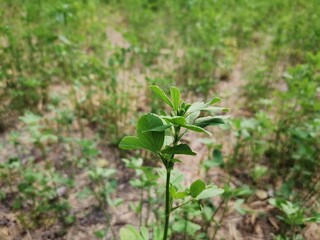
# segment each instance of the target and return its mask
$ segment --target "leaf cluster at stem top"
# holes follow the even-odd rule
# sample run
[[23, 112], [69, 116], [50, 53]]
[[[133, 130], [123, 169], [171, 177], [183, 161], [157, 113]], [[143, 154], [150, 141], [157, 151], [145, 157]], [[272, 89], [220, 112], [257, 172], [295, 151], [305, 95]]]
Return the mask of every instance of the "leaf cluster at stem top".
[[[196, 102], [192, 104], [181, 101], [181, 94], [178, 88], [174, 87], [169, 88], [171, 97], [170, 99], [164, 91], [156, 85], [151, 85], [150, 87], [154, 93], [158, 95], [172, 110], [168, 115], [164, 112], [160, 115], [149, 113], [142, 115], [139, 119], [136, 126], [136, 136], [127, 136], [123, 138], [119, 144], [120, 148], [128, 150], [139, 149], [146, 149], [158, 155], [167, 169], [172, 169], [175, 162], [180, 161], [173, 156], [177, 154], [196, 155], [187, 144], [181, 143], [180, 142], [184, 134], [188, 131], [202, 132], [210, 135], [211, 133], [204, 129], [206, 126], [213, 126], [226, 123], [223, 120], [228, 116], [222, 115], [213, 115], [219, 112], [225, 112], [229, 109], [212, 107], [212, 105], [221, 101], [220, 98], [214, 98], [207, 102]], [[208, 113], [204, 117], [202, 113]]]

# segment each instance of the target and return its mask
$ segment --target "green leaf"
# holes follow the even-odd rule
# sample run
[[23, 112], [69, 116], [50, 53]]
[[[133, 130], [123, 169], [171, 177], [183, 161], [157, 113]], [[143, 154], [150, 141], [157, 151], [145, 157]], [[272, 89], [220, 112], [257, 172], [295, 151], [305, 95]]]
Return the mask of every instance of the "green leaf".
[[221, 118], [217, 117], [207, 116], [208, 117], [203, 117], [196, 119], [194, 124], [197, 126], [204, 128], [205, 127], [209, 126], [213, 126], [221, 124], [225, 124], [224, 120]]
[[244, 196], [249, 196], [253, 194], [253, 190], [250, 189], [250, 187], [245, 185], [238, 188], [232, 189], [228, 186], [226, 185], [224, 190], [225, 190], [224, 196], [225, 195], [232, 195], [237, 197]]
[[292, 203], [288, 201], [285, 202], [287, 203], [282, 203], [281, 206], [282, 210], [288, 215], [292, 215], [299, 211], [300, 210], [298, 206], [296, 206]]
[[220, 195], [224, 192], [224, 190], [216, 187], [216, 186], [212, 187], [207, 188], [200, 193], [197, 197], [197, 199], [211, 198], [212, 197]]
[[163, 116], [165, 117], [161, 117], [164, 119], [174, 124], [174, 125], [178, 125], [181, 126], [185, 124], [186, 124], [186, 119], [184, 117], [180, 116], [168, 117], [170, 116]]
[[128, 150], [144, 148], [144, 146], [143, 144], [138, 137], [132, 136], [125, 136], [120, 142], [119, 147], [122, 149]]
[[188, 145], [186, 144], [179, 144], [179, 145], [172, 147], [167, 148], [161, 151], [164, 154], [179, 154], [192, 155], [196, 155], [196, 153], [192, 151]]
[[168, 146], [172, 144], [174, 140], [174, 137], [168, 134], [165, 134], [164, 146]]
[[[160, 151], [163, 145], [165, 137], [165, 133], [163, 129], [163, 122], [158, 116], [154, 114], [148, 113], [148, 114], [141, 116], [137, 123], [137, 133], [138, 137], [132, 136], [128, 136], [122, 139], [119, 145], [120, 148], [129, 150], [143, 148], [151, 151], [156, 152]], [[161, 129], [163, 131], [154, 131]]]
[[182, 161], [180, 159], [174, 158], [173, 157], [172, 162], [177, 163], [181, 163]]
[[172, 108], [174, 108], [173, 104], [166, 94], [162, 89], [155, 85], [151, 85], [150, 87], [152, 91], [162, 98], [164, 102], [165, 102]]
[[211, 133], [200, 127], [195, 125], [183, 124], [182, 127], [183, 127], [196, 132], [201, 132], [205, 133], [209, 135], [211, 135]]
[[190, 195], [186, 192], [176, 192], [175, 197], [175, 199], [182, 199]]
[[314, 213], [313, 216], [312, 216], [308, 218], [304, 218], [304, 221], [309, 222], [311, 222], [320, 223], [320, 213]]
[[138, 137], [145, 148], [153, 152], [158, 152], [162, 148], [164, 141], [165, 134], [164, 131], [159, 132], [155, 131], [149, 132], [147, 131], [164, 125], [162, 121], [158, 116], [154, 114], [148, 113], [148, 114], [144, 115], [138, 120], [137, 127], [137, 131]]
[[195, 121], [199, 116], [201, 112], [199, 111], [195, 111], [197, 112], [193, 112], [186, 117], [187, 123], [189, 124], [193, 124]]
[[190, 189], [190, 195], [194, 198], [196, 198], [206, 187], [205, 183], [200, 179], [197, 180], [191, 184]]
[[204, 206], [203, 211], [203, 215], [206, 221], [211, 221], [211, 219], [213, 215], [214, 211], [213, 208], [212, 208], [208, 206]]
[[126, 226], [121, 228], [120, 231], [120, 240], [144, 240], [144, 238], [143, 238], [135, 227], [131, 225], [126, 225]]
[[171, 172], [171, 176], [170, 183], [175, 186], [178, 186], [182, 182], [184, 178], [184, 174], [177, 170], [172, 170]]
[[173, 107], [174, 111], [177, 111], [180, 105], [181, 98], [181, 94], [178, 88], [174, 87], [170, 87], [171, 99], [172, 99]]
[[187, 113], [191, 113], [195, 112], [200, 111], [204, 108], [205, 108], [205, 103], [203, 102], [196, 102], [194, 103], [188, 108]]
[[41, 120], [41, 116], [35, 114], [30, 112], [26, 112], [23, 117], [22, 115], [19, 119], [23, 121], [23, 122], [28, 125], [32, 125], [39, 124], [37, 123]]
[[197, 112], [195, 111], [200, 111], [204, 110], [211, 105], [221, 101], [221, 99], [219, 98], [214, 98], [210, 100], [210, 101], [206, 103], [202, 102], [196, 102], [191, 105], [187, 111], [188, 113]]
[[175, 198], [176, 194], [176, 192], [177, 192], [175, 187], [174, 186], [170, 186], [169, 191], [172, 198]]
[[221, 150], [217, 149], [214, 149], [213, 152], [213, 159], [209, 159], [204, 162], [204, 167], [208, 169], [212, 167], [223, 166], [224, 164], [223, 158]]
[[164, 125], [156, 127], [155, 128], [144, 131], [143, 132], [143, 133], [148, 132], [159, 132], [164, 131], [172, 126], [171, 124], [167, 124], [169, 125]]
[[235, 202], [235, 206], [234, 206], [237, 212], [241, 214], [242, 215], [244, 215], [249, 211], [242, 207], [242, 206], [244, 202], [244, 199], [237, 199]]
[[[181, 183], [184, 179], [184, 174], [177, 170], [173, 169], [171, 172], [170, 184], [176, 187], [180, 186]], [[166, 179], [166, 170], [164, 169], [157, 169], [157, 171], [161, 178], [165, 181]]]
[[157, 226], [156, 225], [153, 229], [153, 240], [162, 240], [163, 238], [163, 229]]
[[107, 234], [106, 230], [102, 230], [98, 231], [94, 232], [94, 233], [96, 237], [101, 239], [105, 238], [106, 234]]
[[221, 102], [221, 98], [217, 97], [215, 97], [211, 99], [208, 103], [209, 105], [213, 105], [213, 104]]
[[143, 226], [140, 228], [140, 231], [143, 238], [143, 240], [149, 240], [149, 232], [147, 228]]
[[211, 114], [215, 114], [223, 112], [224, 113], [226, 113], [230, 111], [230, 109], [228, 108], [220, 107], [216, 107], [210, 106], [202, 110], [210, 112]]
[[179, 219], [179, 220], [174, 222], [172, 226], [172, 229], [174, 232], [185, 233], [186, 230], [186, 233], [190, 236], [194, 236], [196, 232], [200, 230], [201, 228], [201, 226], [190, 221], [185, 220], [183, 219]]
[[223, 158], [221, 150], [217, 149], [214, 149], [213, 151], [213, 155], [214, 161], [220, 165], [220, 167], [223, 163]]

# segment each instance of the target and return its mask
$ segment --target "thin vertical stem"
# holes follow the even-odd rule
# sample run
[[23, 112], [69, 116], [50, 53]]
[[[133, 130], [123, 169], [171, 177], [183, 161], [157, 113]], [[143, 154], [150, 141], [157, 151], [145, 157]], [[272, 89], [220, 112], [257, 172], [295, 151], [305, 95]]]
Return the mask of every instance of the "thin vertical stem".
[[167, 169], [166, 180], [166, 187], [165, 204], [165, 224], [164, 231], [163, 240], [167, 240], [168, 232], [169, 223], [170, 215], [170, 193], [169, 191], [170, 183], [171, 169]]
[[[164, 164], [166, 168], [166, 188], [165, 207], [165, 224], [164, 231], [163, 240], [167, 240], [168, 234], [169, 221], [170, 217], [171, 209], [170, 193], [169, 191], [170, 185], [170, 181], [171, 171], [173, 168], [174, 163], [170, 161], [174, 158], [174, 154], [173, 153], [170, 160], [163, 160], [163, 157], [162, 159]], [[173, 146], [175, 146], [178, 144], [179, 138], [180, 127], [175, 127], [174, 137]]]

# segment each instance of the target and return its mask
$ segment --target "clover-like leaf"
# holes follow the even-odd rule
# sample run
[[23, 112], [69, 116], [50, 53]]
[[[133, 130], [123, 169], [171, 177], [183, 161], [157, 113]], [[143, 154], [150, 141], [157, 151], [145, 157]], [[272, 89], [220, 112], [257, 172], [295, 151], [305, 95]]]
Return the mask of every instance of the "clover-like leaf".
[[151, 85], [150, 87], [153, 92], [154, 92], [163, 99], [163, 101], [167, 103], [171, 108], [174, 108], [173, 104], [164, 91], [159, 87], [155, 85]]
[[225, 124], [224, 120], [220, 117], [212, 116], [208, 116], [206, 117], [202, 117], [195, 120], [194, 125], [198, 126], [202, 128], [209, 126], [213, 126], [223, 124]]
[[222, 113], [226, 113], [230, 111], [230, 109], [228, 108], [220, 107], [216, 107], [210, 106], [202, 110], [205, 111], [210, 112], [212, 114]]
[[149, 240], [149, 232], [147, 228], [143, 226], [140, 228], [140, 230], [143, 240]]
[[165, 136], [164, 130], [168, 127], [163, 127], [163, 122], [158, 116], [154, 114], [149, 113], [144, 115], [138, 120], [137, 125], [137, 137], [133, 136], [128, 136], [122, 139], [119, 145], [120, 148], [129, 150], [143, 148], [151, 151], [156, 152], [160, 151], [163, 145]]
[[175, 187], [174, 186], [170, 186], [169, 191], [172, 198], [176, 198], [175, 197], [177, 191]]
[[209, 198], [220, 195], [224, 192], [224, 189], [219, 188], [216, 186], [211, 186], [213, 187], [208, 187], [201, 192], [197, 197], [198, 200], [202, 199]]
[[205, 133], [209, 135], [210, 135], [212, 134], [201, 127], [194, 125], [189, 124], [185, 124], [181, 126], [183, 127], [196, 132], [201, 132]]
[[144, 239], [140, 234], [136, 228], [131, 225], [126, 225], [126, 226], [121, 228], [120, 231], [120, 240], [144, 240]]
[[[170, 117], [172, 116], [167, 116], [161, 117], [165, 120], [175, 125], [177, 125], [181, 127], [183, 127], [196, 132], [202, 132], [210, 135], [212, 134], [201, 127], [193, 124], [187, 124], [187, 120], [188, 118], [188, 122], [194, 122], [197, 117], [199, 116], [200, 112], [201, 111], [196, 111], [198, 112], [191, 113], [187, 118], [180, 116], [176, 116]], [[199, 125], [201, 123], [200, 121]]]
[[119, 146], [121, 149], [130, 150], [144, 148], [144, 146], [138, 137], [132, 136], [127, 136], [123, 138], [120, 143]]
[[187, 112], [190, 113], [198, 111], [200, 111], [204, 110], [211, 105], [217, 103], [221, 101], [221, 99], [216, 97], [210, 100], [210, 101], [206, 103], [202, 102], [196, 102], [194, 103], [188, 108]]
[[161, 153], [166, 154], [177, 154], [192, 155], [196, 155], [196, 153], [192, 151], [190, 147], [186, 144], [179, 144], [179, 145], [167, 148], [161, 151]]
[[168, 125], [164, 125], [153, 128], [145, 131], [143, 131], [143, 133], [148, 132], [161, 132], [171, 127], [173, 125], [169, 124]]
[[181, 116], [172, 116], [174, 117], [169, 116], [165, 116], [161, 118], [163, 118], [163, 119], [168, 121], [173, 124], [176, 125], [182, 126], [182, 125], [186, 124], [187, 121], [185, 120], [187, 119]]
[[187, 123], [189, 124], [193, 124], [195, 121], [199, 116], [201, 112], [200, 111], [197, 111], [193, 112], [186, 117]]
[[189, 193], [184, 191], [179, 191], [178, 193], [177, 191], [174, 198], [177, 199], [182, 199], [189, 196]]
[[170, 87], [171, 99], [172, 99], [173, 107], [174, 111], [177, 111], [180, 105], [181, 98], [181, 94], [178, 88], [174, 87]]
[[145, 148], [153, 152], [157, 152], [160, 151], [163, 145], [165, 135], [164, 130], [159, 132], [157, 131], [148, 132], [148, 130], [157, 128], [164, 125], [162, 121], [158, 116], [154, 114], [149, 113], [145, 115], [144, 115], [138, 120], [137, 127], [137, 133], [138, 137], [144, 146], [144, 148]]
[[200, 179], [199, 179], [195, 181], [191, 184], [190, 189], [190, 195], [194, 198], [196, 198], [201, 192], [205, 190], [206, 186], [204, 182]]

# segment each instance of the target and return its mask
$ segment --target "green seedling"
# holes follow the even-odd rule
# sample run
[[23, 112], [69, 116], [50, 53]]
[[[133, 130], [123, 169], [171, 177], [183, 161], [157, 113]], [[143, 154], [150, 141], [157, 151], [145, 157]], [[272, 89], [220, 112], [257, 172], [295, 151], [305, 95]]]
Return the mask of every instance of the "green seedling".
[[269, 199], [269, 203], [279, 209], [282, 213], [281, 215], [278, 215], [278, 218], [288, 226], [290, 226], [290, 239], [301, 239], [301, 235], [297, 234], [296, 233], [297, 229], [299, 228], [303, 228], [304, 225], [310, 222], [320, 223], [320, 213], [315, 213], [311, 215], [313, 216], [307, 217], [306, 218], [305, 209], [300, 206], [289, 201], [278, 198], [271, 198], [273, 199]]
[[[161, 115], [150, 113], [144, 115], [139, 118], [136, 128], [137, 136], [128, 136], [123, 138], [120, 143], [119, 147], [126, 150], [145, 149], [151, 152], [161, 160], [165, 168], [166, 172], [165, 199], [165, 219], [163, 237], [164, 240], [168, 240], [168, 235], [170, 214], [178, 208], [190, 202], [198, 202], [202, 199], [216, 196], [222, 194], [224, 190], [214, 185], [206, 185], [203, 181], [199, 179], [193, 182], [188, 190], [182, 190], [170, 182], [171, 174], [175, 164], [182, 161], [175, 155], [196, 155], [188, 145], [182, 142], [183, 137], [187, 131], [192, 131], [204, 133], [211, 135], [204, 127], [215, 126], [220, 124], [224, 124], [223, 116], [214, 116], [210, 115], [211, 105], [221, 101], [219, 98], [214, 98], [207, 102], [196, 102], [192, 104], [181, 101], [181, 94], [178, 88], [174, 87], [170, 87], [171, 98], [169, 98], [165, 92], [155, 85], [149, 87], [171, 108], [171, 112], [167, 114], [163, 111]], [[183, 204], [173, 207], [174, 201], [180, 199], [186, 200]], [[208, 116], [203, 116], [204, 113], [208, 113]]]

